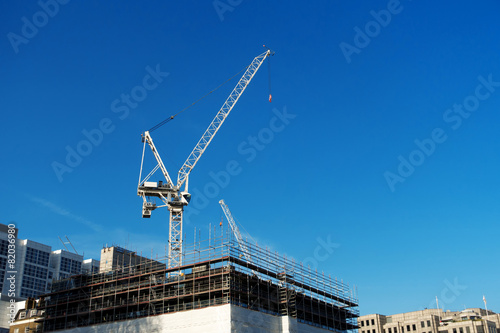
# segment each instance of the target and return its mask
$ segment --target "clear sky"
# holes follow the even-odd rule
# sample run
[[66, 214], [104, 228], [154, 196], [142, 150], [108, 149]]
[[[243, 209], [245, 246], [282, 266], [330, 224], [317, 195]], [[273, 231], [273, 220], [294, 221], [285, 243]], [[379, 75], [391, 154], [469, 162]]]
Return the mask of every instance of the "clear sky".
[[[269, 103], [268, 64], [263, 65], [190, 176], [190, 189], [194, 199], [186, 210], [186, 242], [192, 240], [195, 228], [208, 238], [208, 223], [217, 223], [222, 216], [218, 201], [224, 198], [237, 219], [258, 242], [288, 256], [316, 265], [318, 269], [356, 286], [362, 314], [377, 313], [388, 314], [434, 307], [436, 295], [445, 309], [458, 310], [468, 307], [483, 307], [483, 293], [491, 310], [500, 311], [499, 257], [500, 209], [500, 144], [498, 126], [500, 118], [499, 3], [493, 0], [440, 2], [426, 0], [281, 2], [228, 0], [121, 2], [44, 0], [27, 2], [0, 2], [0, 81], [2, 177], [1, 223], [15, 223], [20, 229], [20, 236], [61, 248], [58, 237], [68, 236], [77, 250], [97, 259], [104, 244], [116, 244], [147, 253], [164, 253], [168, 232], [168, 210], [156, 210], [151, 219], [141, 219], [141, 199], [136, 194], [142, 150], [141, 133], [185, 107], [248, 65], [268, 44], [276, 53], [271, 62], [273, 103]], [[235, 80], [151, 134], [173, 178], [237, 81]], [[222, 177], [230, 161], [236, 161], [238, 168], [229, 179]]]

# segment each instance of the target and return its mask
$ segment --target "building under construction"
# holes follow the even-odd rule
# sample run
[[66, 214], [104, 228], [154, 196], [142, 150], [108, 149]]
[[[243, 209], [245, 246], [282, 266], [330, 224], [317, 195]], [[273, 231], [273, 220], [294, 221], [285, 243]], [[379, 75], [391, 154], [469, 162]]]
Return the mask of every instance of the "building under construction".
[[247, 242], [237, 242], [232, 235], [216, 236], [184, 247], [181, 267], [168, 268], [168, 258], [143, 259], [133, 265], [119, 266], [113, 271], [79, 275], [55, 282], [50, 293], [42, 297], [42, 308], [45, 312], [44, 331], [86, 332], [320, 332], [324, 330], [347, 332], [357, 328], [358, 300], [348, 285], [305, 267], [301, 264], [269, 250]]

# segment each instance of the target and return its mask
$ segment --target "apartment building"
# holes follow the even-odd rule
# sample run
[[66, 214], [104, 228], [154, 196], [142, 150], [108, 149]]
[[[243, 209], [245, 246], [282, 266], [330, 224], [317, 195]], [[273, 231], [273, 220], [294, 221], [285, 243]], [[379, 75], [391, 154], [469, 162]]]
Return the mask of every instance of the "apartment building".
[[[52, 251], [51, 246], [27, 239], [18, 239], [18, 229], [13, 225], [0, 224], [0, 315], [0, 333], [8, 332], [11, 300], [21, 301], [50, 292], [53, 280], [57, 280], [81, 273], [85, 270], [98, 271], [99, 261], [92, 259], [83, 260], [83, 256], [63, 250]], [[16, 304], [16, 313], [18, 307]]]
[[493, 312], [478, 308], [472, 308], [461, 311], [444, 311], [440, 309], [429, 309], [386, 316], [379, 314], [372, 314], [358, 317], [359, 333], [500, 333], [500, 315]]

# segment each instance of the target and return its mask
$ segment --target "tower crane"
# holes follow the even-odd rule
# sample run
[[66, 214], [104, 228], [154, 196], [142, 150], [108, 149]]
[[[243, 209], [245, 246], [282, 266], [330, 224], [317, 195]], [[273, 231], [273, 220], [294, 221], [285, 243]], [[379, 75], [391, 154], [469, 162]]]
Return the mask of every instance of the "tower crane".
[[250, 263], [252, 262], [251, 260], [250, 253], [247, 246], [244, 242], [238, 227], [227, 205], [224, 201], [225, 200], [220, 200], [219, 203], [227, 219], [231, 229], [235, 237], [246, 260]]
[[[169, 211], [169, 249], [168, 254], [169, 258], [168, 267], [177, 267], [182, 265], [183, 231], [182, 233], [184, 207], [188, 205], [191, 196], [188, 191], [188, 180], [191, 172], [221, 126], [266, 58], [273, 54], [271, 50], [267, 51], [255, 57], [226, 100], [178, 172], [177, 183], [173, 182], [160, 156], [151, 136], [150, 131], [146, 131], [142, 136], [143, 144], [144, 142], [137, 194], [143, 198], [142, 215], [143, 218], [150, 218], [152, 210], [162, 207], [167, 207]], [[142, 179], [142, 175], [146, 143], [148, 144], [158, 164]], [[150, 178], [159, 168], [164, 177], [164, 181], [153, 182], [149, 181]], [[162, 200], [162, 205], [156, 205], [154, 198], [158, 198]]]

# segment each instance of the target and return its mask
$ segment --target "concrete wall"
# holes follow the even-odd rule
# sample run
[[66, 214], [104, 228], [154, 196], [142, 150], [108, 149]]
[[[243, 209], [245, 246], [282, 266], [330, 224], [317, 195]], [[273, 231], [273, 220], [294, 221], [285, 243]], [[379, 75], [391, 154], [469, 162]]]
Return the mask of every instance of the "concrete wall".
[[219, 306], [196, 310], [186, 311], [169, 314], [129, 320], [107, 324], [102, 324], [86, 327], [81, 327], [73, 329], [56, 332], [60, 333], [124, 333], [128, 332], [161, 333], [196, 333], [200, 332], [213, 333], [217, 333], [230, 332], [230, 305]]
[[281, 317], [274, 316], [260, 312], [250, 310], [236, 306], [231, 306], [231, 333], [259, 333], [278, 332], [282, 332], [281, 327]]
[[296, 319], [288, 317], [280, 317], [246, 309], [228, 304], [201, 309], [180, 312], [105, 324], [96, 325], [87, 327], [82, 327], [56, 332], [61, 333], [126, 333], [130, 332], [179, 333], [197, 333], [201, 332], [206, 333], [317, 333], [332, 332], [326, 330], [300, 323], [297, 323]]

